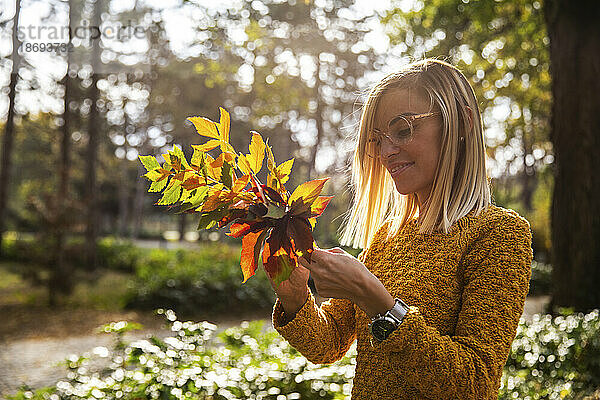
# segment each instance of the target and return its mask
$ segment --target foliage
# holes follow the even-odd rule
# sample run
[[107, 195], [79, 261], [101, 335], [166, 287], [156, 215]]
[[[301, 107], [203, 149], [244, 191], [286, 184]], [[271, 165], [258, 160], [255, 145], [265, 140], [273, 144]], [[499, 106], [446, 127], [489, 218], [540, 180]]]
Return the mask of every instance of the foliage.
[[134, 289], [127, 307], [148, 309], [162, 307], [168, 307], [186, 315], [253, 312], [270, 308], [274, 303], [274, 293], [265, 275], [260, 273], [255, 279], [239, 284], [241, 275], [239, 267], [240, 263], [239, 247], [220, 244], [212, 244], [196, 250], [169, 250], [155, 249], [146, 252], [136, 262]]
[[171, 323], [172, 336], [162, 339], [153, 337], [148, 340], [138, 340], [124, 347], [118, 347], [111, 351], [103, 348], [100, 354], [109, 361], [109, 366], [98, 371], [91, 369], [91, 359], [87, 356], [72, 357], [66, 362], [70, 372], [68, 380], [58, 382], [56, 386], [35, 393], [24, 388], [14, 399], [46, 399], [51, 392], [55, 399], [131, 398], [190, 399], [275, 399], [282, 395], [290, 399], [341, 399], [349, 395], [350, 387], [349, 381], [354, 372], [352, 352], [339, 362], [331, 366], [318, 366], [309, 362], [274, 331], [264, 332], [263, 321], [245, 322], [239, 327], [229, 328], [214, 337], [216, 326], [207, 322], [182, 322], [177, 320], [174, 313], [169, 310], [165, 314]]
[[[100, 348], [96, 354], [107, 361], [108, 366], [100, 369], [94, 368], [93, 359], [88, 354], [70, 357], [66, 363], [70, 373], [68, 379], [58, 382], [55, 386], [35, 391], [25, 387], [12, 399], [49, 399], [52, 393], [53, 399], [136, 398], [187, 399], [277, 399], [283, 396], [288, 399], [341, 399], [349, 397], [355, 368], [356, 346], [352, 346], [343, 359], [331, 365], [315, 365], [309, 362], [272, 329], [267, 329], [262, 321], [244, 322], [238, 327], [229, 328], [215, 336], [216, 326], [207, 322], [180, 322], [172, 311], [168, 310], [164, 314], [170, 322], [172, 336], [162, 339], [155, 337], [126, 344], [122, 340], [123, 332], [137, 327], [128, 327], [124, 320], [104, 327], [105, 331], [117, 334], [115, 349]], [[600, 315], [596, 310], [586, 315], [565, 313], [555, 318], [548, 316], [536, 317], [531, 323], [521, 320], [503, 376], [499, 399], [580, 399], [600, 386]]]
[[[181, 149], [176, 147], [162, 156], [166, 160], [162, 166], [154, 156], [139, 156], [140, 160], [148, 172], [144, 176], [152, 182], [148, 192], [164, 192], [157, 205], [170, 205], [181, 202], [181, 212], [191, 213], [200, 212], [199, 229], [208, 229], [216, 225], [220, 228], [232, 223], [228, 236], [242, 237], [241, 266], [244, 276], [243, 282], [255, 274], [261, 252], [265, 270], [276, 284], [288, 279], [295, 264], [297, 256], [304, 256], [310, 261], [314, 241], [312, 231], [318, 217], [324, 210], [333, 196], [319, 196], [327, 179], [320, 179], [300, 184], [291, 195], [283, 185], [288, 181], [294, 160], [293, 158], [279, 165], [275, 161], [272, 150], [259, 133], [253, 131], [248, 154], [237, 154], [229, 142], [230, 130], [230, 114], [222, 107], [219, 123], [203, 117], [188, 117], [198, 134], [211, 139], [201, 145], [192, 145], [194, 152], [189, 163]], [[261, 184], [257, 176], [262, 167], [266, 155], [268, 173], [265, 184]], [[214, 159], [208, 152], [219, 148], [222, 152]], [[242, 175], [237, 178], [236, 169]]]
[[585, 314], [573, 314], [564, 309], [563, 314], [553, 318], [549, 315], [535, 315], [531, 323], [520, 323], [503, 376], [500, 399], [528, 398], [533, 400], [538, 399], [564, 399], [581, 398], [592, 393], [595, 389], [600, 388], [600, 319], [598, 310]]
[[[36, 236], [18, 237], [14, 235], [9, 235], [2, 241], [2, 259], [28, 264], [32, 267], [43, 266], [48, 263], [48, 256], [51, 251], [51, 243], [44, 240], [40, 240]], [[97, 246], [99, 259], [99, 266], [102, 268], [128, 272], [134, 271], [136, 262], [144, 250], [137, 248], [131, 241], [122, 240], [109, 236], [98, 240]], [[85, 270], [86, 263], [84, 238], [74, 237], [68, 240], [65, 247], [65, 260], [78, 269]]]

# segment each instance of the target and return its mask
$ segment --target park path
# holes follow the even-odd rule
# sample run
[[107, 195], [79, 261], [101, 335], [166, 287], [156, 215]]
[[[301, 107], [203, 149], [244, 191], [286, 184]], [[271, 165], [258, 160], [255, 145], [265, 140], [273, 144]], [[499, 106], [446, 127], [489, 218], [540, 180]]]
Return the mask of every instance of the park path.
[[[58, 364], [73, 354], [81, 354], [85, 352], [102, 351], [102, 347], [110, 348], [114, 340], [110, 335], [98, 334], [88, 334], [88, 335], [54, 338], [36, 338], [8, 341], [0, 344], [0, 399], [17, 391], [20, 385], [26, 382], [33, 388], [39, 388], [53, 384], [58, 380], [66, 377], [66, 368]], [[526, 319], [530, 319], [533, 314], [542, 312], [549, 299], [548, 296], [527, 298], [523, 315]], [[165, 328], [155, 328], [147, 330], [127, 333], [125, 339], [129, 341], [146, 338], [152, 335], [162, 338], [170, 335], [171, 331]], [[241, 320], [217, 322], [217, 333], [229, 327], [240, 325]], [[271, 319], [265, 319], [264, 329], [272, 329]]]

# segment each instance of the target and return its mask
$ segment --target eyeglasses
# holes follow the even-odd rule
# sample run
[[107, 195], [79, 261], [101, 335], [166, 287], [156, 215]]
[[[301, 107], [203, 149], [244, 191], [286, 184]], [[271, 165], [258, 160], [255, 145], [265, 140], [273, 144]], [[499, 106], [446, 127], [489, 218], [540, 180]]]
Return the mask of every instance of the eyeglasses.
[[439, 111], [435, 112], [413, 115], [399, 115], [391, 119], [388, 123], [387, 131], [383, 132], [376, 128], [373, 129], [373, 137], [367, 141], [367, 155], [370, 157], [375, 158], [379, 156], [382, 139], [386, 139], [395, 146], [400, 146], [408, 144], [413, 140], [415, 131], [414, 123], [418, 121], [442, 113]]

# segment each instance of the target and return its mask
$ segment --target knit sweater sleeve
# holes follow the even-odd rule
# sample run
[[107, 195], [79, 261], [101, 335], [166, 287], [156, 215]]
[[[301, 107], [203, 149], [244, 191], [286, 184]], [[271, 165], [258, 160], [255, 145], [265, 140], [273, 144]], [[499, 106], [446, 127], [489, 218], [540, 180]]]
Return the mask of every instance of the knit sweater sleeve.
[[373, 342], [374, 349], [388, 353], [392, 365], [408, 382], [425, 396], [438, 399], [493, 399], [497, 397], [499, 380], [510, 350], [524, 305], [524, 301], [528, 291], [532, 260], [531, 235], [529, 222], [512, 212], [489, 220], [483, 226], [479, 237], [465, 257], [462, 303], [454, 335], [443, 335], [427, 324], [423, 314], [427, 312], [412, 305], [402, 324], [382, 343]]
[[282, 305], [278, 297], [274, 306], [272, 320], [274, 328], [297, 350], [308, 360], [316, 364], [329, 364], [339, 360], [345, 355], [356, 337], [354, 307], [353, 303], [346, 299], [329, 299], [317, 306], [313, 294], [309, 290], [309, 296], [303, 307], [299, 310], [291, 321], [286, 322]]

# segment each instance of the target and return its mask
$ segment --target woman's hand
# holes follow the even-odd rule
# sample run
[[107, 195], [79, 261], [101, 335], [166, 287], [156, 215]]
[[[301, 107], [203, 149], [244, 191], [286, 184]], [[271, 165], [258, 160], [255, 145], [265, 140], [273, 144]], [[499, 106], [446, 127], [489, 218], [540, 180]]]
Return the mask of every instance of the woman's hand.
[[339, 247], [325, 250], [316, 248], [311, 255], [310, 263], [303, 257], [299, 257], [299, 264], [309, 270], [313, 279], [318, 294], [323, 297], [348, 299], [357, 305], [371, 317], [379, 313], [389, 310], [394, 304], [394, 299], [380, 281], [367, 268], [363, 263]]
[[297, 265], [292, 271], [288, 279], [280, 283], [279, 287], [272, 281], [268, 274], [266, 274], [273, 288], [281, 302], [286, 314], [291, 315], [295, 315], [305, 303], [309, 295], [308, 281], [310, 273], [310, 271], [301, 265]]

